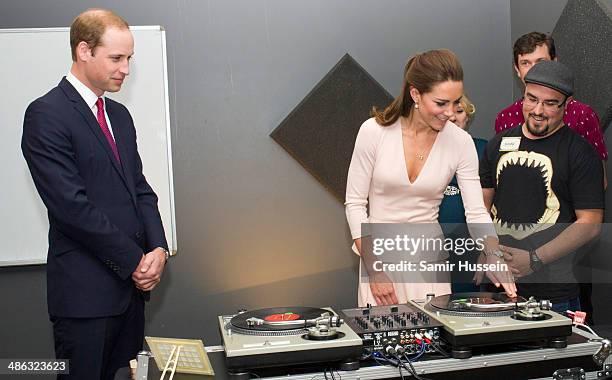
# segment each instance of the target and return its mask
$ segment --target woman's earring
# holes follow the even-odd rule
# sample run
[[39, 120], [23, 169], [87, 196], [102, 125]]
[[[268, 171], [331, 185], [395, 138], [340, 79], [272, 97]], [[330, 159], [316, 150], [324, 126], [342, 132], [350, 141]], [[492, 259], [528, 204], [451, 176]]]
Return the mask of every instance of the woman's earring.
[[419, 107], [418, 103], [415, 103], [415, 108], [418, 109]]

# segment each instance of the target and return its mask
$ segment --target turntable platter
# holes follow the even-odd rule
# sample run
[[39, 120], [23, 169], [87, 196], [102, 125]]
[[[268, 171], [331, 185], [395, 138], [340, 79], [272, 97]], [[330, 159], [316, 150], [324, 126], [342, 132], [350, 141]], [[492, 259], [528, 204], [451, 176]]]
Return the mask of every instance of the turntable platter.
[[434, 298], [427, 304], [427, 308], [432, 311], [436, 311], [445, 314], [471, 316], [493, 316], [510, 315], [515, 308], [516, 303], [526, 301], [522, 296], [512, 298], [503, 293], [481, 292], [474, 292], [472, 293], [459, 293], [442, 295]]
[[304, 334], [307, 330], [304, 326], [304, 321], [315, 319], [324, 316], [332, 316], [334, 314], [328, 310], [318, 308], [304, 307], [278, 307], [276, 308], [267, 308], [244, 312], [233, 317], [230, 321], [231, 328], [244, 334], [257, 335], [266, 335], [266, 333], [272, 333], [277, 332], [285, 334]]

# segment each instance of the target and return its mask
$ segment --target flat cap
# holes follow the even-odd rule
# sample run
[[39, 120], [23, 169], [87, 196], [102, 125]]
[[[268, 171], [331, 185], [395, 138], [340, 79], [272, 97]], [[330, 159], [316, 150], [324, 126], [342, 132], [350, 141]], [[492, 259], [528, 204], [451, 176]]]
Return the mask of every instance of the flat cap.
[[525, 83], [532, 83], [541, 85], [555, 90], [569, 97], [573, 94], [574, 86], [574, 77], [572, 71], [565, 65], [557, 61], [542, 61], [533, 66], [526, 75], [524, 79]]

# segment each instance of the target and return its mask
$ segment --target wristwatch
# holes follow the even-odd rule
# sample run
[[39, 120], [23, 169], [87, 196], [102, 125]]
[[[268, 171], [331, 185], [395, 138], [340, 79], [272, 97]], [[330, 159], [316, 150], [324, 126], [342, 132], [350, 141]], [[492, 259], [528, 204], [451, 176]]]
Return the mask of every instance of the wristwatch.
[[165, 254], [166, 263], [169, 260], [170, 256], [170, 254], [168, 250], [163, 247], [157, 247], [160, 248]]
[[535, 272], [541, 269], [544, 265], [544, 264], [538, 256], [535, 249], [529, 251], [530, 263], [530, 268], [531, 268], [533, 272]]
[[503, 258], [504, 256], [503, 252], [498, 249], [494, 249], [496, 250], [492, 250], [484, 254], [488, 256], [491, 255], [495, 256], [499, 258]]

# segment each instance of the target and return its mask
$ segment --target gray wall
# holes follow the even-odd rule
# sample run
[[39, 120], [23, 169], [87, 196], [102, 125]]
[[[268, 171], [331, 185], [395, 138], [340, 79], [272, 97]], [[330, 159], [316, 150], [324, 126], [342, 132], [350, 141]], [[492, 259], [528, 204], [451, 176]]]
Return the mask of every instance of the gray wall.
[[[479, 109], [472, 133], [489, 139], [496, 112], [512, 100], [512, 77], [508, 66], [511, 42], [511, 7], [508, 0], [431, 0], [427, 1], [333, 0], [154, 1], [0, 0], [0, 28], [68, 26], [75, 15], [89, 6], [109, 7], [122, 15], [133, 25], [163, 24], [167, 32], [177, 227], [179, 256], [174, 259], [148, 307], [147, 335], [203, 338], [206, 345], [220, 343], [215, 316], [244, 308], [291, 304], [346, 307], [356, 305], [356, 258], [349, 249], [350, 239], [342, 205], [267, 135], [347, 51], [393, 94], [398, 94], [404, 63], [414, 52], [443, 47], [451, 48], [460, 56], [466, 72], [466, 88]], [[0, 339], [0, 357], [52, 357], [52, 340], [46, 313], [44, 267], [0, 268], [0, 298], [4, 300]]]

